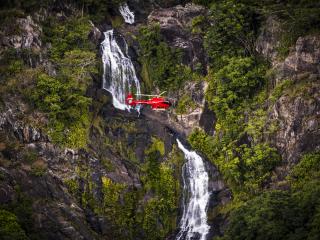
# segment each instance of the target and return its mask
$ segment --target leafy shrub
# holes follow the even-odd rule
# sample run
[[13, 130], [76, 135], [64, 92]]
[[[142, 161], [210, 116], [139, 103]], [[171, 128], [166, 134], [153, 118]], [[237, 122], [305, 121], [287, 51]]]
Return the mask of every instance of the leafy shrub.
[[222, 67], [225, 62], [221, 57], [226, 56], [230, 57], [235, 56], [241, 56], [251, 54], [254, 52], [254, 46], [255, 30], [252, 23], [254, 20], [254, 12], [250, 7], [232, 0], [222, 1], [213, 3], [210, 8], [209, 21], [212, 23], [208, 29], [205, 36], [205, 47], [210, 58], [211, 65], [216, 68]]
[[275, 191], [262, 194], [262, 195], [248, 202], [238, 209], [233, 212], [230, 217], [230, 222], [225, 234], [221, 239], [226, 240], [235, 240], [274, 239], [289, 239], [284, 237], [291, 232], [297, 222], [299, 222], [299, 217], [295, 211], [297, 209], [296, 205], [292, 202], [289, 194], [281, 191]]
[[158, 87], [162, 90], [170, 90], [168, 89], [176, 90], [179, 88], [186, 78], [185, 74], [185, 67], [181, 65], [182, 55], [181, 51], [170, 47], [165, 42], [162, 38], [160, 34], [160, 25], [152, 25], [152, 26], [140, 28], [140, 33], [138, 39], [141, 49], [141, 55], [140, 60], [143, 65], [144, 76], [144, 80], [151, 81], [146, 83], [150, 89], [154, 86]]
[[280, 15], [283, 23], [283, 31], [281, 35], [281, 39], [279, 47], [277, 49], [280, 58], [285, 58], [288, 54], [290, 49], [295, 43], [299, 37], [314, 33], [319, 33], [320, 17], [320, 5], [319, 1], [311, 0], [306, 1], [297, 1], [294, 3], [285, 5], [281, 7], [284, 11], [278, 11], [283, 14]]
[[178, 104], [176, 108], [176, 113], [179, 114], [184, 114], [190, 111], [193, 111], [197, 106], [197, 105], [192, 99], [189, 95], [185, 94], [179, 100]]
[[27, 240], [28, 238], [25, 233], [24, 231], [19, 224], [16, 216], [12, 213], [5, 210], [0, 210], [0, 238], [4, 240]]
[[303, 156], [299, 163], [294, 167], [289, 177], [288, 177], [294, 189], [301, 189], [306, 182], [311, 181], [319, 181], [320, 179], [320, 152], [313, 152], [315, 153], [310, 153]]
[[[29, 95], [30, 100], [34, 103], [37, 108], [46, 113], [48, 113], [49, 117], [48, 133], [51, 137], [53, 141], [61, 144], [65, 144], [71, 147], [83, 147], [86, 145], [87, 133], [89, 125], [89, 106], [91, 102], [91, 99], [84, 96], [83, 90], [79, 89], [70, 81], [66, 81], [66, 79], [53, 78], [45, 74], [40, 74], [37, 79], [36, 84], [34, 89], [30, 90]], [[69, 128], [69, 132], [65, 130]]]
[[44, 29], [44, 40], [52, 43], [50, 50], [50, 56], [57, 66], [57, 75], [53, 77], [43, 73], [39, 73], [35, 80], [33, 88], [29, 88], [26, 95], [35, 106], [42, 111], [48, 114], [49, 122], [46, 128], [49, 135], [54, 142], [73, 148], [82, 148], [86, 146], [90, 123], [90, 116], [89, 109], [92, 99], [85, 96], [87, 88], [91, 83], [92, 79], [90, 74], [97, 73], [97, 65], [93, 44], [89, 42], [88, 37], [89, 30], [91, 28], [87, 18], [79, 18], [73, 17], [64, 22], [56, 22], [56, 19], [49, 19], [47, 25]]
[[226, 65], [218, 70], [214, 74], [210, 73], [208, 77], [209, 81], [209, 85], [206, 95], [209, 105], [214, 111], [217, 117], [216, 128], [216, 132], [214, 137], [210, 137], [201, 131], [195, 131], [189, 138], [192, 146], [206, 154], [209, 159], [215, 163], [232, 189], [234, 194], [241, 194], [241, 192], [245, 192], [249, 194], [256, 194], [260, 192], [267, 180], [271, 177], [271, 173], [274, 168], [279, 162], [280, 158], [275, 149], [264, 143], [261, 134], [265, 127], [266, 117], [266, 110], [259, 105], [266, 99], [266, 95], [262, 90], [265, 83], [265, 65], [256, 63], [254, 59], [250, 57], [233, 57], [229, 58], [223, 57]]
[[159, 159], [159, 154], [156, 150], [148, 154], [146, 162], [142, 169], [144, 175], [142, 179], [146, 191], [153, 191], [154, 197], [148, 200], [144, 209], [143, 221], [142, 225], [146, 235], [146, 239], [162, 239], [175, 229], [175, 222], [177, 214], [178, 195], [177, 193], [176, 180], [174, 177], [174, 173], [172, 169], [164, 163], [160, 164]]
[[49, 51], [52, 60], [57, 61], [63, 57], [64, 57], [65, 53], [75, 49], [80, 50], [94, 50], [95, 46], [88, 40], [88, 35], [90, 31], [91, 27], [90, 23], [88, 18], [84, 17], [71, 17], [66, 21], [60, 22], [53, 18], [49, 18], [46, 22], [44, 29], [44, 41], [52, 43], [52, 45]]
[[265, 84], [264, 73], [265, 75], [265, 66], [256, 64], [253, 58], [245, 57], [234, 57], [230, 58], [223, 58], [227, 64], [216, 72], [210, 80], [209, 84], [209, 88], [206, 94], [208, 100], [211, 106], [218, 116], [218, 118], [224, 118], [226, 112], [230, 109], [234, 109], [241, 105], [241, 103], [245, 100], [252, 98], [255, 93]]
[[152, 138], [152, 143], [150, 147], [149, 148], [145, 150], [146, 155], [147, 154], [151, 153], [155, 151], [158, 151], [161, 155], [162, 157], [165, 153], [165, 146], [163, 141], [162, 140], [155, 137]]
[[240, 240], [261, 239], [287, 239], [291, 240], [316, 239], [320, 237], [319, 225], [320, 184], [320, 170], [319, 166], [320, 156], [319, 152], [315, 152], [304, 155], [299, 163], [293, 168], [292, 172], [288, 178], [292, 186], [292, 191], [274, 191], [266, 192], [248, 201], [237, 209], [231, 212], [229, 224], [221, 240], [232, 240], [236, 239]]

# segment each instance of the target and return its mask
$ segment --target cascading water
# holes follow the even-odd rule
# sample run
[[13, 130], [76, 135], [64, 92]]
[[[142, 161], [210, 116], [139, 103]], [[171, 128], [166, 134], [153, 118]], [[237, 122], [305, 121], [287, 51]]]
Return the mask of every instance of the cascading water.
[[209, 178], [205, 168], [204, 163], [202, 159], [196, 152], [187, 150], [181, 143], [177, 138], [178, 146], [183, 152], [187, 161], [183, 166], [182, 173], [183, 182], [184, 186], [183, 201], [183, 214], [180, 223], [180, 230], [176, 237], [176, 240], [205, 240], [210, 228], [207, 222], [207, 216], [206, 212], [209, 199], [210, 195], [208, 187]]
[[114, 30], [108, 30], [110, 31], [104, 32], [105, 38], [103, 42], [101, 43], [102, 47], [103, 75], [103, 88], [110, 92], [113, 97], [113, 103], [114, 107], [123, 110], [129, 110], [130, 106], [126, 105], [125, 100], [127, 93], [131, 92], [135, 89], [138, 96], [141, 92], [140, 91], [140, 84], [138, 79], [132, 62], [128, 56], [128, 46], [124, 40], [125, 50], [125, 54], [121, 49], [117, 42], [114, 34]]
[[119, 11], [124, 19], [125, 22], [131, 24], [133, 24], [135, 20], [133, 19], [135, 18], [134, 14], [129, 8], [127, 4], [128, 3], [123, 3], [121, 6], [120, 4]]

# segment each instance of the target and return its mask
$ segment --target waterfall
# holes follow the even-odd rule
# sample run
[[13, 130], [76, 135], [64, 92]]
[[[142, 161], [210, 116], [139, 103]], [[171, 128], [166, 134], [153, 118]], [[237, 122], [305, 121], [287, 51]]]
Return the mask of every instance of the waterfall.
[[111, 93], [113, 98], [113, 103], [114, 107], [123, 110], [128, 110], [131, 108], [125, 102], [126, 96], [129, 92], [133, 92], [135, 90], [137, 94], [140, 94], [140, 84], [138, 79], [132, 62], [128, 56], [128, 46], [124, 40], [125, 54], [121, 49], [116, 40], [113, 29], [108, 31], [104, 32], [105, 38], [103, 42], [101, 43], [102, 47], [103, 74], [103, 85], [102, 87]]
[[180, 221], [180, 230], [177, 235], [176, 240], [205, 240], [210, 228], [207, 222], [207, 216], [206, 212], [210, 194], [208, 190], [208, 185], [209, 179], [202, 159], [196, 152], [187, 150], [181, 143], [177, 138], [178, 146], [183, 152], [187, 161], [183, 166], [182, 171], [182, 175], [184, 187], [183, 200], [183, 213], [182, 217]]
[[123, 3], [121, 6], [120, 4], [119, 11], [124, 19], [125, 22], [131, 24], [133, 24], [135, 20], [133, 19], [135, 18], [134, 14], [129, 8], [127, 4], [128, 3]]

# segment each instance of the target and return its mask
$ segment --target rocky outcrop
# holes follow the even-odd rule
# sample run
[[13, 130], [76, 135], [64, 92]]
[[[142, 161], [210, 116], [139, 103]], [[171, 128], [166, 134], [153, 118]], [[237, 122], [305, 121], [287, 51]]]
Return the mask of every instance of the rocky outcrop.
[[284, 79], [298, 79], [305, 76], [307, 74], [312, 74], [314, 79], [320, 75], [320, 34], [299, 37], [294, 45], [290, 49], [289, 55], [283, 60], [281, 60], [277, 51], [278, 47], [280, 46], [281, 36], [283, 32], [281, 21], [277, 17], [271, 16], [267, 18], [267, 19], [256, 42], [256, 49], [263, 57], [271, 62], [273, 68], [275, 79], [275, 85]]
[[187, 109], [186, 113], [181, 114], [177, 114], [177, 118], [176, 118], [178, 122], [185, 130], [186, 135], [190, 134], [194, 129], [200, 127], [205, 130], [208, 134], [213, 135], [213, 130], [215, 119], [213, 111], [209, 109], [206, 101], [205, 100], [205, 92], [207, 88], [207, 82], [203, 81], [201, 82], [195, 82], [187, 83], [184, 88], [184, 92], [187, 92], [190, 98], [196, 106], [194, 109]]
[[267, 20], [256, 43], [256, 50], [271, 62], [273, 74], [270, 85], [276, 86], [285, 80], [288, 80], [292, 82], [291, 86], [284, 90], [283, 94], [270, 109], [269, 121], [277, 124], [278, 128], [272, 141], [278, 149], [282, 157], [285, 168], [289, 168], [298, 161], [303, 153], [320, 148], [320, 133], [319, 129], [320, 123], [320, 97], [319, 93], [320, 87], [320, 35], [318, 34], [299, 37], [294, 46], [291, 47], [288, 55], [283, 61], [279, 58], [277, 50], [280, 44], [281, 33], [283, 32], [280, 20], [272, 15]]
[[184, 54], [183, 62], [194, 68], [197, 63], [201, 63], [204, 67], [206, 64], [206, 56], [205, 52], [203, 48], [203, 42], [202, 38], [198, 35], [191, 33], [192, 19], [197, 16], [206, 15], [206, 9], [201, 6], [193, 4], [187, 4], [184, 6], [179, 5], [171, 8], [157, 9], [151, 12], [147, 19], [149, 24], [155, 23], [159, 23], [160, 25], [161, 32], [170, 46], [179, 48], [183, 50]]
[[320, 136], [319, 127], [320, 122], [319, 118], [320, 114], [320, 97], [319, 93], [320, 85], [320, 35], [313, 35], [311, 36], [299, 37], [294, 47], [284, 61], [275, 63], [273, 69], [275, 73], [275, 85], [287, 79], [293, 82], [290, 88], [291, 92], [286, 89], [284, 90], [286, 94], [279, 98], [273, 107], [271, 112], [270, 119], [275, 121], [279, 124], [279, 129], [276, 133], [276, 138], [274, 141], [281, 154], [284, 161], [290, 164], [294, 164], [298, 161], [301, 154], [310, 150], [319, 148], [320, 144], [319, 140]]
[[[42, 29], [39, 25], [34, 22], [30, 15], [25, 18], [20, 18], [16, 19], [16, 22], [12, 23], [14, 25], [7, 26], [0, 34], [3, 35], [0, 39], [1, 40], [0, 44], [4, 47], [12, 47], [16, 49], [27, 49], [40, 50], [42, 43], [40, 37]], [[15, 32], [11, 31], [15, 28]]]
[[274, 65], [277, 61], [278, 53], [277, 54], [277, 49], [280, 45], [280, 41], [282, 30], [281, 22], [278, 18], [274, 16], [269, 16], [271, 17], [268, 17], [262, 29], [260, 34], [257, 39], [256, 44], [256, 51], [262, 55], [265, 57], [263, 58], [270, 60]]
[[277, 72], [278, 76], [277, 75], [278, 80], [288, 78], [295, 78], [299, 79], [299, 77], [306, 74], [310, 74], [314, 75], [313, 78], [316, 78], [320, 76], [320, 35], [311, 35], [303, 37], [299, 37], [295, 45], [294, 49], [290, 52], [288, 57], [282, 62], [275, 64], [275, 68]]
[[320, 96], [319, 92], [320, 86], [320, 79], [316, 80], [310, 80], [303, 84], [303, 90], [295, 94], [288, 92], [277, 101], [273, 107], [270, 117], [270, 121], [276, 121], [278, 125], [278, 129], [274, 141], [275, 145], [279, 149], [283, 159], [288, 165], [295, 164], [300, 158], [302, 153], [315, 150], [316, 149], [320, 149]]

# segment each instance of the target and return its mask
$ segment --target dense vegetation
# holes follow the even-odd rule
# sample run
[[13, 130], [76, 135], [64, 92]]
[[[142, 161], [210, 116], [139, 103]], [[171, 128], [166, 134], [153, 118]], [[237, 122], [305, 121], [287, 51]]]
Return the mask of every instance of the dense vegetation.
[[88, 37], [90, 26], [87, 18], [83, 17], [74, 17], [67, 20], [58, 20], [50, 17], [44, 24], [45, 26], [43, 36], [42, 36], [44, 43], [52, 43], [47, 57], [51, 60], [54, 65], [54, 69], [50, 72], [46, 69], [40, 66], [32, 67], [29, 62], [33, 60], [38, 61], [39, 57], [39, 53], [31, 49], [21, 51], [13, 49], [7, 49], [1, 63], [2, 66], [0, 75], [3, 80], [7, 79], [5, 86], [2, 90], [9, 90], [13, 92], [20, 92], [29, 102], [34, 108], [46, 114], [49, 120], [47, 124], [43, 127], [51, 138], [53, 142], [70, 147], [77, 148], [86, 147], [88, 131], [90, 126], [90, 118], [89, 107], [91, 103], [91, 99], [86, 96], [86, 91], [92, 80], [92, 74], [98, 73], [96, 55], [94, 52], [95, 46], [89, 42]]
[[[66, 183], [70, 191], [79, 201], [82, 207], [92, 209], [97, 215], [106, 217], [110, 223], [110, 227], [111, 231], [105, 237], [108, 239], [150, 239], [161, 240], [176, 229], [177, 215], [180, 197], [180, 187], [179, 179], [181, 166], [183, 162], [183, 158], [177, 149], [173, 148], [172, 152], [166, 155], [164, 149], [164, 143], [159, 139], [153, 137], [151, 145], [145, 151], [146, 157], [144, 163], [138, 165], [141, 171], [142, 188], [136, 188], [123, 183], [114, 182], [110, 178], [103, 176], [101, 189], [103, 196], [102, 201], [95, 196], [94, 192], [98, 189], [92, 179], [92, 170], [80, 162], [77, 171], [77, 179], [70, 179]], [[114, 142], [114, 147], [121, 140], [123, 145], [126, 140], [120, 139]], [[85, 188], [81, 190], [81, 184], [83, 181], [87, 182]], [[167, 158], [165, 162], [160, 162], [163, 157]], [[125, 147], [131, 148], [129, 145]]]
[[142, 51], [141, 53], [140, 60], [142, 64], [142, 76], [148, 90], [150, 90], [156, 87], [162, 90], [177, 90], [181, 86], [188, 76], [186, 71], [188, 67], [181, 65], [182, 55], [181, 51], [171, 47], [165, 42], [160, 33], [160, 26], [156, 24], [153, 25], [140, 28], [140, 31], [138, 40]]
[[[210, 58], [210, 64], [211, 70], [206, 78], [210, 85], [205, 95], [210, 107], [216, 114], [215, 133], [213, 137], [200, 130], [194, 131], [189, 138], [190, 142], [194, 148], [202, 152], [218, 167], [233, 193], [233, 201], [227, 206], [218, 210], [228, 215], [230, 222], [222, 239], [316, 239], [320, 237], [317, 226], [318, 190], [316, 183], [318, 179], [318, 168], [314, 166], [319, 159], [319, 153], [310, 154], [303, 157], [300, 163], [295, 167], [287, 184], [291, 185], [291, 189], [287, 191], [268, 190], [268, 184], [271, 180], [274, 168], [281, 163], [279, 155], [269, 139], [277, 129], [276, 122], [267, 122], [267, 115], [270, 107], [293, 82], [289, 79], [285, 80], [272, 90], [266, 83], [270, 80], [267, 73], [268, 63], [261, 60], [254, 51], [254, 42], [257, 36], [257, 31], [265, 18], [277, 10], [276, 16], [282, 21], [285, 31], [281, 33], [281, 43], [279, 49], [279, 56], [286, 56], [289, 49], [298, 37], [319, 30], [313, 23], [318, 21], [319, 7], [315, 1], [288, 1], [281, 4], [270, 1], [266, 3], [247, 1], [196, 1], [210, 7], [208, 19], [197, 20], [195, 26], [197, 31], [202, 31], [205, 37], [205, 47]], [[303, 28], [298, 22], [309, 23], [307, 28]]]
[[320, 190], [319, 186], [320, 174], [319, 170], [320, 156], [319, 152], [307, 154], [301, 159], [299, 164], [294, 168], [291, 174], [288, 178], [292, 188], [290, 191], [277, 191], [275, 190], [266, 192], [250, 200], [231, 213], [230, 220], [230, 224], [225, 234], [221, 239], [239, 240], [262, 239], [318, 239], [320, 235], [319, 226], [319, 204]]
[[[281, 162], [280, 156], [270, 140], [277, 127], [276, 123], [267, 122], [268, 111], [285, 89], [291, 87], [294, 82], [289, 78], [272, 90], [268, 84], [268, 63], [260, 59], [254, 49], [255, 38], [268, 15], [275, 15], [280, 19], [284, 30], [281, 34], [281, 43], [278, 50], [281, 58], [287, 56], [289, 49], [299, 36], [319, 31], [320, 8], [318, 1], [306, 0], [269, 1], [231, 0], [224, 1], [202, 0], [193, 0], [210, 8], [209, 15], [195, 17], [192, 23], [192, 33], [203, 35], [205, 48], [209, 58], [209, 70], [206, 79], [209, 85], [205, 96], [210, 109], [216, 113], [215, 136], [208, 136], [204, 131], [196, 130], [190, 135], [189, 140], [192, 146], [218, 167], [232, 192], [233, 202], [216, 211], [228, 217], [229, 224], [222, 239], [319, 239], [320, 202], [319, 173], [320, 160], [319, 152], [306, 154], [285, 181], [287, 190], [269, 190], [269, 184], [276, 168]], [[100, 133], [104, 148], [138, 169], [142, 186], [138, 188], [114, 181], [106, 176], [101, 177], [101, 186], [94, 185], [92, 172], [87, 163], [79, 162], [74, 177], [64, 182], [82, 208], [92, 211], [96, 216], [105, 217], [110, 224], [107, 239], [164, 239], [176, 229], [180, 192], [180, 171], [183, 160], [180, 152], [174, 147], [171, 153], [166, 153], [161, 139], [153, 138], [146, 151], [144, 162], [139, 162], [135, 152], [135, 145], [128, 142], [128, 135], [116, 140], [101, 136], [108, 130], [133, 134], [136, 126], [122, 122], [101, 127], [99, 118], [93, 119], [95, 103], [87, 94], [93, 75], [98, 74], [99, 68], [97, 63], [96, 48], [88, 39], [90, 28], [89, 20], [110, 20], [114, 27], [122, 24], [122, 20], [118, 21], [112, 9], [123, 1], [119, 0], [109, 1], [85, 0], [72, 2], [77, 10], [64, 17], [49, 17], [41, 23], [43, 27], [42, 42], [50, 46], [44, 55], [54, 67], [50, 69], [28, 63], [40, 58], [39, 53], [31, 49], [20, 51], [13, 49], [1, 50], [0, 69], [0, 101], [7, 94], [21, 94], [30, 107], [29, 111], [44, 114], [46, 121], [32, 123], [43, 129], [53, 142], [65, 147], [80, 149], [88, 147], [91, 124]], [[178, 92], [188, 80], [195, 78], [191, 69], [182, 64], [182, 52], [166, 44], [158, 25], [141, 26], [137, 39], [141, 50], [139, 58], [145, 91], [169, 90]], [[20, 195], [15, 203], [0, 206], [0, 239], [41, 239], [33, 230], [31, 201]], [[0, 18], [7, 26], [15, 17], [23, 17], [38, 7], [52, 8], [51, 0], [42, 1], [5, 1], [7, 10]], [[183, 114], [197, 107], [187, 92], [183, 93], [176, 108], [176, 114]], [[38, 157], [36, 153], [27, 151], [21, 155], [27, 161], [34, 162]], [[106, 171], [111, 171], [115, 168], [109, 159], [100, 159]], [[32, 166], [31, 171], [34, 177], [41, 177], [46, 170]], [[102, 199], [97, 198], [95, 194], [100, 187]], [[14, 24], [10, 33], [20, 33]], [[170, 4], [175, 1], [157, 1], [164, 5]], [[54, 7], [59, 10], [59, 0]]]
[[49, 54], [51, 59], [57, 67], [58, 73], [56, 76], [50, 76], [45, 73], [41, 73], [37, 77], [34, 88], [30, 92], [29, 97], [36, 107], [49, 115], [48, 133], [54, 142], [67, 145], [67, 146], [76, 148], [85, 147], [88, 133], [90, 120], [89, 107], [91, 99], [85, 96], [86, 91], [92, 79], [91, 74], [97, 73], [96, 57], [93, 51], [94, 47], [89, 41], [87, 37], [90, 29], [90, 26], [87, 18], [72, 18], [64, 22], [57, 22], [52, 19], [49, 20], [49, 25], [45, 29], [44, 38], [52, 43]]

